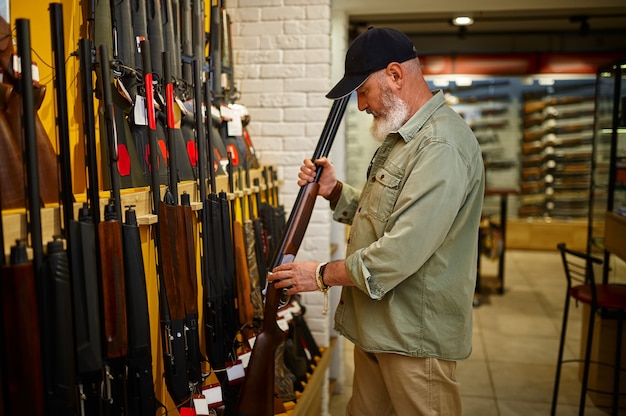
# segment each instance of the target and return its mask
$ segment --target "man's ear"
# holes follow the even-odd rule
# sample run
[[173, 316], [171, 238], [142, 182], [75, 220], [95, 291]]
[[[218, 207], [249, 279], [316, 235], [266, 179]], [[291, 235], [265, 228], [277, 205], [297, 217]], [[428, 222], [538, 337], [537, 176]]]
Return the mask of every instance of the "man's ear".
[[397, 62], [393, 62], [388, 65], [386, 69], [388, 74], [390, 75], [392, 80], [394, 83], [402, 80], [403, 76], [402, 66], [398, 63]]

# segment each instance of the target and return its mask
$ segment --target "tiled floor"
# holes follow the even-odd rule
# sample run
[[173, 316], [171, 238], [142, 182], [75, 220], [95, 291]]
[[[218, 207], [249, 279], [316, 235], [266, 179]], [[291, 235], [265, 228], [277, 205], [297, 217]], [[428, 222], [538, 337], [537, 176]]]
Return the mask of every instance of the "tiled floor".
[[[458, 364], [458, 375], [460, 382], [465, 416], [522, 416], [549, 415], [551, 402], [565, 289], [565, 280], [559, 253], [555, 252], [506, 251], [505, 292], [502, 296], [494, 293], [482, 295], [482, 304], [474, 309], [474, 339], [473, 352], [470, 358]], [[557, 415], [577, 415], [580, 384], [577, 375], [578, 364], [565, 364], [563, 370]], [[329, 415], [334, 416], [345, 416], [345, 407], [351, 392], [352, 360], [352, 345], [344, 340], [345, 383], [340, 393], [331, 396]], [[578, 356], [581, 326], [581, 308], [571, 307], [566, 352], [571, 357]], [[598, 408], [588, 399], [586, 416], [608, 415], [610, 410]], [[495, 268], [495, 264], [487, 261], [482, 264], [485, 275]]]

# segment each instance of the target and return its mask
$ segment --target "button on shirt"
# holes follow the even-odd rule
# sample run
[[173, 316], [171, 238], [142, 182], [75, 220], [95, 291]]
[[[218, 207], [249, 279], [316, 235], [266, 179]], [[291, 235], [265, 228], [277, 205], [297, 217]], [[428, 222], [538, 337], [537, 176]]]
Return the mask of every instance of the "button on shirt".
[[335, 316], [335, 329], [365, 351], [396, 353], [411, 356], [457, 360], [466, 358], [471, 354], [472, 306], [476, 275], [478, 233], [484, 190], [484, 168], [479, 145], [467, 123], [453, 110], [445, 104], [443, 93], [439, 91], [397, 132], [387, 136], [373, 159], [367, 182], [361, 191], [346, 184], [334, 211], [334, 219], [351, 225], [345, 263], [346, 269], [355, 286], [345, 286]]

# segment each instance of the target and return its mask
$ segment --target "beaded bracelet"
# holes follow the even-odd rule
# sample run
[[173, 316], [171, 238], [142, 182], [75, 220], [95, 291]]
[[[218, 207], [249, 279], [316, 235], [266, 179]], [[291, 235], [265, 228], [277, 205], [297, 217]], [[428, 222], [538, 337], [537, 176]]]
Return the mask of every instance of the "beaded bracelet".
[[322, 315], [327, 315], [329, 306], [329, 300], [328, 291], [331, 286], [325, 285], [324, 280], [323, 274], [328, 262], [318, 264], [316, 271], [316, 279], [318, 290], [324, 294], [324, 305], [322, 311]]

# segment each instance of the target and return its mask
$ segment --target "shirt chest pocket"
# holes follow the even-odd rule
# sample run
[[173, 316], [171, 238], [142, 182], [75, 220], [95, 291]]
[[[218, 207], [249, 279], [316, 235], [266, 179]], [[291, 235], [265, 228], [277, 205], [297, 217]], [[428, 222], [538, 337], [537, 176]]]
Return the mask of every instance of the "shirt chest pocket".
[[370, 215], [380, 221], [386, 222], [391, 214], [396, 202], [400, 188], [401, 178], [401, 172], [395, 172], [385, 167], [379, 169], [376, 175], [370, 179], [372, 181], [371, 186], [371, 191], [369, 196], [368, 209]]

